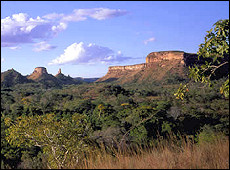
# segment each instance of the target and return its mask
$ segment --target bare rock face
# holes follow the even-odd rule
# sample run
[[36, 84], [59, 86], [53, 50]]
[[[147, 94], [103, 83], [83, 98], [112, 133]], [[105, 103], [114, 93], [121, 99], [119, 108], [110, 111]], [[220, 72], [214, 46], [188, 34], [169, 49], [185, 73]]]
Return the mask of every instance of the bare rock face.
[[149, 54], [146, 58], [146, 63], [157, 63], [167, 61], [171, 62], [180, 61], [180, 63], [185, 65], [188, 66], [195, 64], [200, 64], [198, 63], [197, 54], [191, 53], [186, 53], [182, 51], [162, 51], [160, 52], [153, 52]]
[[138, 80], [142, 81], [148, 77], [148, 79], [152, 79], [159, 80], [163, 79], [166, 75], [170, 73], [174, 74], [175, 73], [181, 75], [185, 74], [183, 70], [186, 67], [195, 64], [197, 64], [198, 60], [197, 59], [197, 54], [187, 53], [186, 53], [182, 51], [161, 51], [159, 52], [153, 52], [149, 54], [146, 58], [146, 63], [124, 66], [113, 66], [109, 67], [107, 74], [101, 78], [97, 80], [98, 82], [111, 80], [112, 81], [117, 80], [121, 80], [123, 82], [131, 81], [135, 79], [135, 81]]
[[57, 74], [54, 76], [56, 77], [60, 75], [64, 75], [61, 73], [61, 69], [59, 67], [59, 70]]
[[42, 83], [45, 87], [49, 88], [50, 87], [57, 87], [61, 85], [60, 81], [55, 77], [51, 74], [48, 74], [48, 73], [45, 67], [36, 67], [32, 74], [26, 77], [29, 79], [31, 79], [35, 81], [36, 82]]
[[153, 52], [149, 54], [146, 58], [146, 63], [150, 63], [163, 61], [166, 60], [164, 61], [175, 60], [183, 60], [184, 54], [184, 52], [180, 51], [164, 51], [160, 52]]
[[61, 72], [61, 69], [59, 68], [58, 74], [62, 73]]
[[36, 67], [32, 74], [27, 77], [28, 79], [32, 79], [33, 80], [37, 79], [42, 76], [44, 75], [48, 75], [47, 71], [45, 67]]
[[110, 66], [109, 68], [109, 72], [113, 72], [116, 71], [114, 72], [119, 71], [128, 71], [144, 69], [146, 66], [146, 64], [144, 63], [142, 64], [131, 65], [123, 66]]

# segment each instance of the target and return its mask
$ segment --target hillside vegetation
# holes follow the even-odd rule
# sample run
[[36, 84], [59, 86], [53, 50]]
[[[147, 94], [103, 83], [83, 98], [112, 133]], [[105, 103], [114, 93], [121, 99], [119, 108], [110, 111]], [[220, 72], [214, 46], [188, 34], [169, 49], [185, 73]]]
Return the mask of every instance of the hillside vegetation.
[[[2, 86], [1, 91], [1, 169], [57, 169], [80, 168], [87, 169], [110, 168], [194, 168], [214, 168], [218, 169], [229, 168], [229, 74], [210, 76], [226, 62], [226, 50], [223, 50], [224, 56], [218, 55], [218, 63], [211, 59], [208, 65], [198, 65], [188, 70], [189, 77], [183, 78], [178, 74], [171, 77], [170, 72], [164, 79], [158, 80], [149, 78], [148, 81], [140, 81], [139, 77], [130, 82], [108, 81], [102, 81], [78, 84], [63, 83], [58, 86], [47, 84], [45, 80], [42, 82], [16, 83], [12, 86]], [[216, 68], [207, 72], [203, 71], [211, 68]], [[66, 77], [60, 76], [64, 82]], [[57, 77], [53, 76], [56, 82]], [[201, 46], [200, 51], [204, 50]], [[222, 20], [216, 23], [222, 23]], [[67, 78], [70, 82], [72, 79]]]

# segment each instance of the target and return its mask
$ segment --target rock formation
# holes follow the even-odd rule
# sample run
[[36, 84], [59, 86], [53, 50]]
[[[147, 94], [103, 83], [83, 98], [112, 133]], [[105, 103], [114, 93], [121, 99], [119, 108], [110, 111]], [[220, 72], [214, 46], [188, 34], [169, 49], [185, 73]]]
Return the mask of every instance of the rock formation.
[[145, 68], [146, 66], [146, 64], [144, 63], [142, 64], [131, 65], [123, 66], [110, 66], [108, 71], [111, 72], [116, 71], [114, 72], [119, 71], [127, 71], [140, 70]]
[[82, 84], [83, 82], [82, 80], [78, 80], [73, 78], [69, 76], [65, 76], [65, 75], [61, 73], [61, 69], [59, 69], [58, 74], [55, 76], [51, 75], [53, 74], [48, 74], [48, 73], [45, 67], [36, 67], [33, 72], [33, 73], [27, 76], [23, 76], [19, 73], [13, 69], [9, 70], [5, 72], [1, 73], [1, 86], [4, 87], [9, 87], [13, 86], [17, 84], [28, 83], [40, 83], [45, 87], [61, 87], [62, 85], [75, 84]]
[[153, 52], [148, 55], [147, 55], [146, 59], [146, 63], [152, 63], [161, 61], [166, 60], [183, 60], [184, 52], [178, 51], [163, 51], [159, 52]]
[[191, 53], [186, 53], [182, 51], [162, 51], [158, 52], [153, 52], [147, 55], [146, 59], [146, 63], [154, 63], [166, 61], [181, 61], [179, 62], [183, 65], [184, 63], [186, 66], [191, 65], [192, 65], [198, 62], [197, 58], [197, 54]]
[[61, 73], [61, 69], [59, 67], [59, 70], [57, 74], [56, 73], [55, 77], [61, 76], [63, 76], [65, 75]]
[[158, 52], [153, 52], [147, 55], [146, 59], [146, 63], [124, 66], [113, 66], [109, 67], [107, 74], [98, 80], [97, 81], [99, 82], [106, 81], [112, 81], [117, 80], [121, 83], [129, 82], [134, 80], [137, 81], [141, 81], [146, 79], [150, 79], [161, 80], [168, 74], [173, 74], [173, 73], [181, 75], [182, 77], [185, 75], [184, 68], [191, 65], [196, 64], [198, 63], [197, 56], [197, 54], [187, 53], [186, 53], [182, 51], [162, 51]]
[[61, 82], [54, 76], [52, 74], [48, 74], [48, 73], [45, 67], [36, 67], [32, 74], [28, 76], [27, 77], [27, 78], [35, 81], [36, 82], [42, 83], [46, 87], [56, 87], [61, 86]]
[[32, 74], [26, 77], [29, 79], [35, 80], [44, 75], [48, 75], [47, 71], [45, 67], [36, 67]]
[[65, 76], [62, 72], [61, 74], [61, 69], [59, 69], [58, 74], [55, 75], [55, 76], [61, 84], [66, 84], [64, 85], [73, 84], [80, 84], [84, 82], [80, 80], [78, 80], [73, 78], [68, 75], [69, 76]]
[[62, 73], [61, 72], [61, 69], [59, 68], [58, 74]]

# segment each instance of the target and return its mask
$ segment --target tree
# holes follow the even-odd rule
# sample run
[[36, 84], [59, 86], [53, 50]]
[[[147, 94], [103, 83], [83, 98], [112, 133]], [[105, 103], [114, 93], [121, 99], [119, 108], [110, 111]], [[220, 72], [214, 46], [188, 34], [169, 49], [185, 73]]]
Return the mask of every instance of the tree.
[[89, 128], [88, 124], [84, 115], [77, 114], [73, 114], [70, 120], [62, 118], [60, 121], [57, 121], [54, 114], [47, 114], [40, 116], [39, 115], [33, 116], [24, 116], [18, 117], [13, 123], [10, 119], [5, 118], [5, 124], [8, 126], [6, 138], [9, 143], [14, 146], [21, 146], [25, 145], [30, 147], [31, 146], [36, 146], [41, 147], [44, 154], [47, 155], [48, 165], [46, 165], [50, 168], [59, 168], [59, 169], [73, 165], [78, 163], [78, 162], [81, 157], [82, 153], [88, 151], [89, 147], [86, 143], [87, 139], [87, 131]]
[[[194, 67], [189, 67], [189, 77], [195, 80], [195, 82], [200, 82], [210, 86], [212, 85], [212, 81], [210, 80], [218, 79], [224, 77], [228, 78], [226, 80], [220, 88], [220, 93], [224, 95], [226, 98], [229, 97], [229, 70], [228, 72], [229, 66], [229, 19], [224, 19], [226, 20], [221, 20], [217, 21], [214, 25], [214, 30], [213, 28], [209, 31], [206, 32], [208, 33], [205, 37], [205, 42], [201, 44], [198, 53], [198, 60], [204, 60], [206, 64], [196, 65], [192, 66]], [[181, 93], [187, 92], [183, 90], [186, 89], [186, 85], [181, 85], [176, 94], [174, 95], [178, 98], [184, 99], [183, 98], [183, 94]]]

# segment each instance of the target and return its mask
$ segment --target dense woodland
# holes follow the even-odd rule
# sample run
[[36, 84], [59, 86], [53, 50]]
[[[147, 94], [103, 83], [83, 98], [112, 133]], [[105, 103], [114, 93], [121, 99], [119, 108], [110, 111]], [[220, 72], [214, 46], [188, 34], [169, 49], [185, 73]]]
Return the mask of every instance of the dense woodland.
[[[102, 142], [105, 146], [124, 147], [130, 147], [136, 144], [149, 144], [160, 136], [166, 138], [169, 133], [177, 134], [180, 136], [190, 136], [199, 142], [199, 134], [206, 135], [205, 138], [220, 132], [224, 135], [229, 135], [229, 100], [224, 98], [219, 92], [219, 85], [225, 80], [216, 81], [214, 86], [209, 88], [204, 88], [202, 84], [193, 84], [185, 95], [183, 102], [175, 98], [174, 94], [179, 86], [178, 84], [162, 85], [153, 85], [135, 87], [135, 85], [127, 87], [123, 87], [118, 85], [98, 83], [99, 84], [87, 84], [67, 86], [60, 89], [43, 89], [37, 85], [31, 84], [18, 85], [13, 88], [1, 88], [1, 108], [2, 112], [1, 125], [2, 166], [15, 168], [17, 167], [30, 166], [34, 168], [43, 168], [43, 163], [41, 157], [49, 156], [49, 153], [45, 153], [37, 146], [29, 146], [22, 144], [26, 141], [19, 136], [14, 140], [19, 140], [18, 146], [10, 145], [10, 141], [5, 140], [6, 133], [4, 130], [12, 126], [4, 124], [4, 120], [9, 119], [16, 122], [17, 129], [12, 129], [11, 135], [18, 136], [14, 133], [23, 133], [24, 130], [32, 133], [41, 133], [40, 135], [45, 138], [46, 133], [39, 132], [40, 128], [48, 128], [55, 137], [54, 142], [59, 145], [69, 138], [63, 137], [67, 139], [59, 139], [60, 135], [72, 135], [74, 129], [68, 130], [72, 127], [84, 134], [78, 139], [85, 144], [86, 150], [93, 146], [99, 146]], [[76, 126], [73, 117], [79, 117], [83, 118], [84, 122], [80, 122], [81, 126]], [[24, 128], [19, 124], [27, 121]], [[78, 151], [84, 151], [80, 147]], [[81, 119], [77, 119], [76, 121], [82, 121]], [[38, 124], [34, 122], [40, 120]], [[27, 165], [28, 161], [32, 164]], [[55, 164], [50, 166], [58, 166]], [[62, 127], [67, 129], [60, 129]]]
[[[104, 149], [106, 153], [114, 157], [116, 151], [127, 153], [129, 149], [137, 153], [140, 148], [144, 150], [159, 146], [159, 139], [163, 142], [169, 141], [171, 135], [179, 141], [185, 140], [186, 142], [193, 141], [195, 146], [205, 142], [211, 142], [218, 138], [228, 140], [229, 132], [229, 96], [220, 92], [220, 87], [230, 78], [226, 77], [216, 79], [213, 79], [209, 85], [207, 85], [208, 81], [203, 82], [193, 81], [195, 79], [176, 79], [170, 78], [158, 82], [153, 80], [148, 83], [140, 84], [135, 83], [131, 84], [103, 83], [86, 83], [75, 85], [64, 85], [60, 87], [47, 87], [40, 83], [33, 83], [17, 84], [11, 87], [1, 87], [1, 168], [11, 169], [12, 168], [23, 169], [30, 168], [34, 169], [51, 168], [79, 168], [83, 163], [87, 164], [86, 158], [88, 154]], [[183, 94], [180, 90], [184, 87]], [[176, 144], [180, 146], [182, 142]]]

